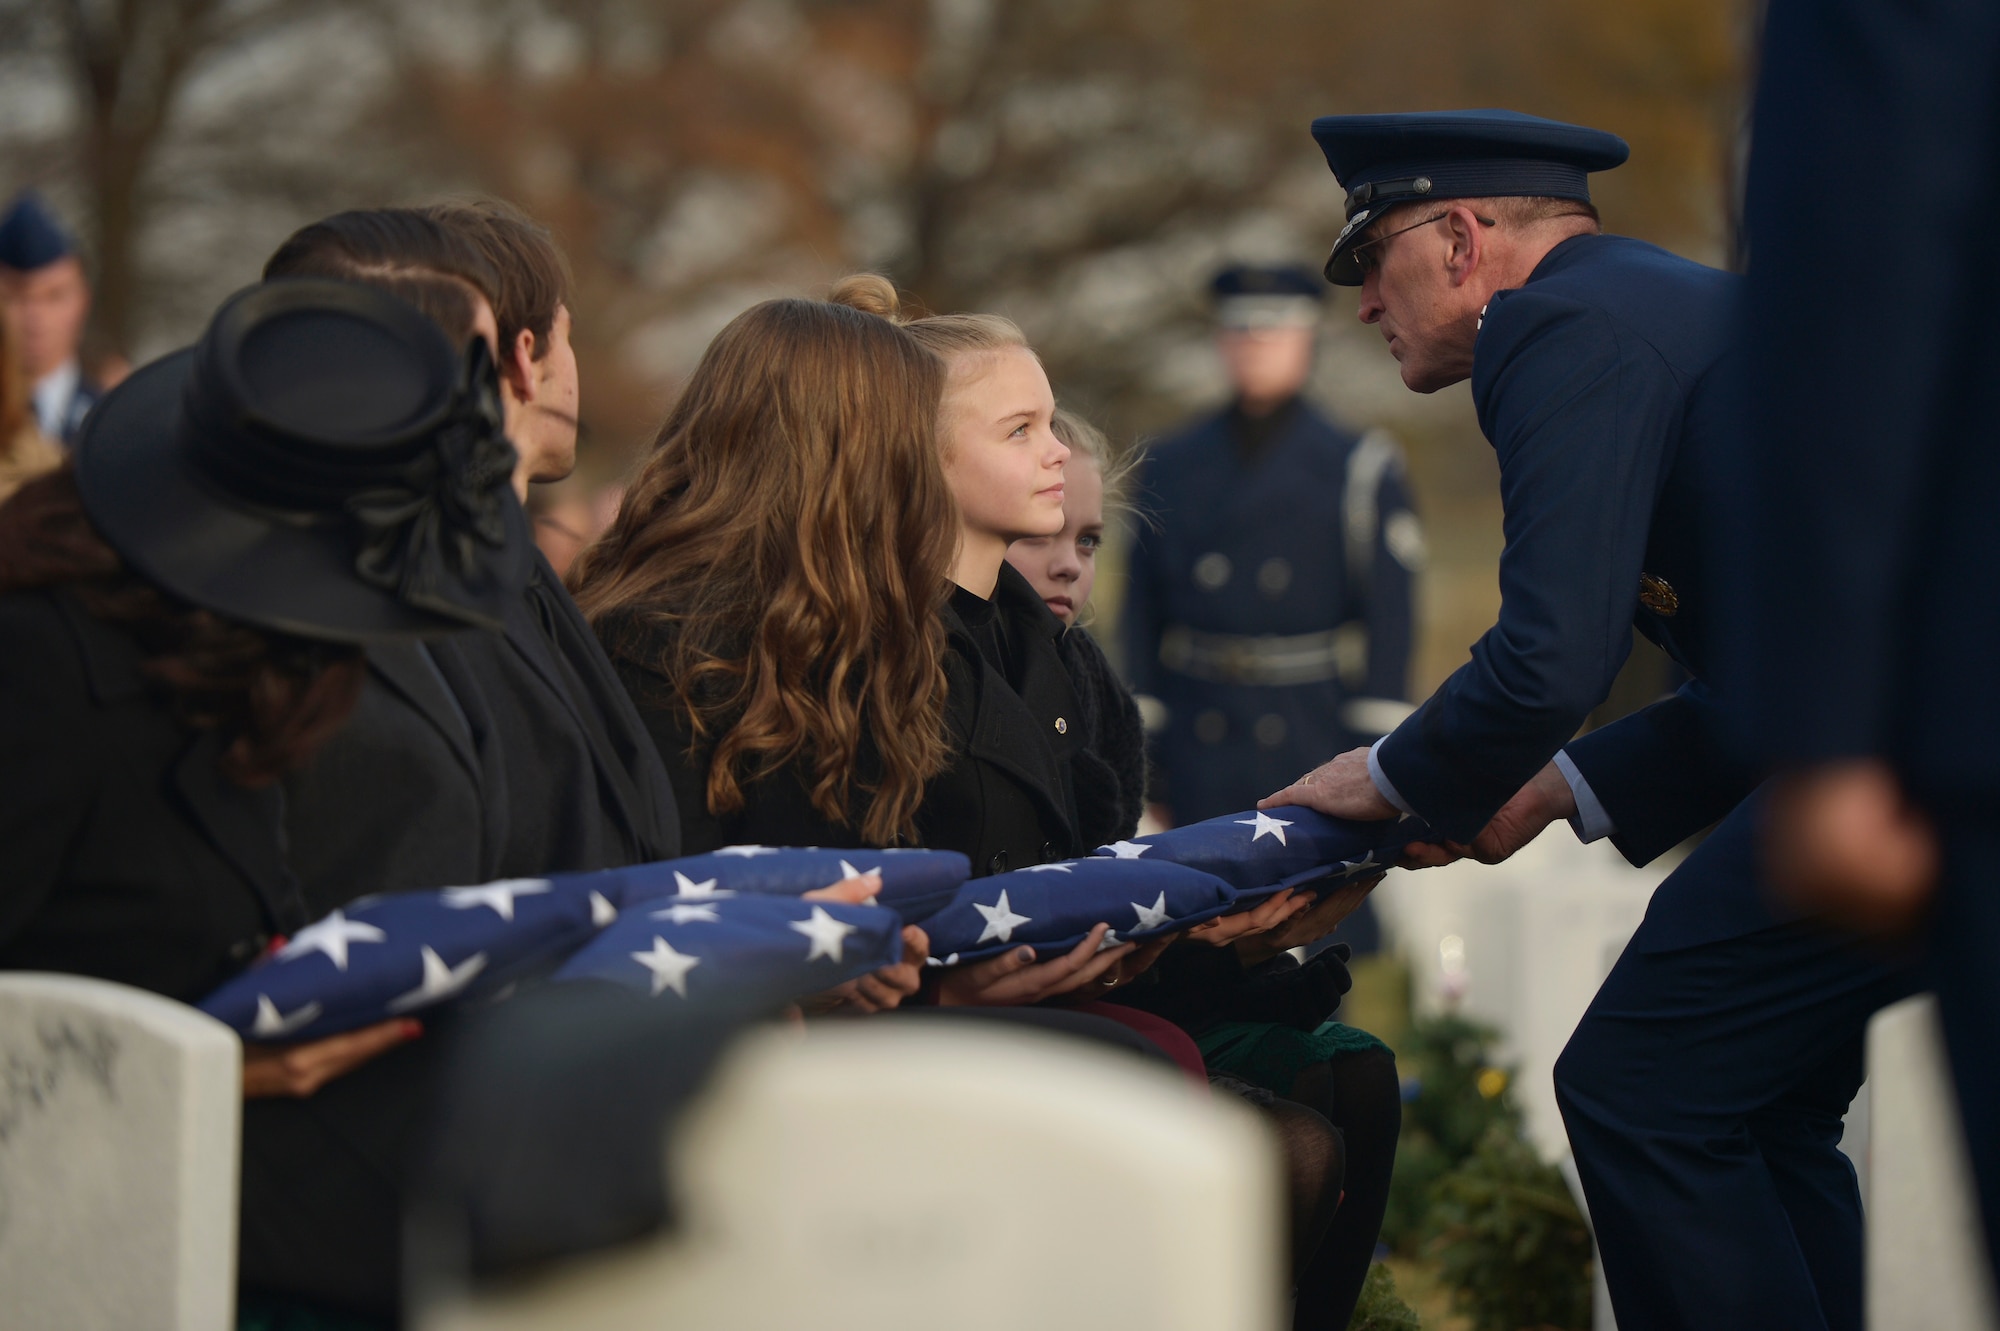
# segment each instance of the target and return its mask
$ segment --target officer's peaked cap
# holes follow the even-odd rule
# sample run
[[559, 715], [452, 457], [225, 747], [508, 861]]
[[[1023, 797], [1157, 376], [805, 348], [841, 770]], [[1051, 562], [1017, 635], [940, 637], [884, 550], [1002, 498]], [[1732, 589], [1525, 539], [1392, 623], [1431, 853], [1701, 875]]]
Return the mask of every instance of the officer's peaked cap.
[[1219, 301], [1240, 297], [1300, 297], [1316, 301], [1324, 297], [1324, 284], [1320, 277], [1309, 269], [1294, 265], [1260, 265], [1238, 264], [1221, 269], [1211, 281], [1211, 295]]
[[1362, 276], [1350, 253], [1371, 222], [1393, 207], [1430, 198], [1497, 197], [1549, 197], [1589, 202], [1588, 174], [1621, 166], [1630, 155], [1626, 141], [1610, 133], [1505, 110], [1487, 109], [1374, 115], [1326, 116], [1314, 121], [1312, 131], [1340, 185], [1346, 190], [1346, 221], [1324, 269], [1327, 280], [1340, 285], [1359, 285]]

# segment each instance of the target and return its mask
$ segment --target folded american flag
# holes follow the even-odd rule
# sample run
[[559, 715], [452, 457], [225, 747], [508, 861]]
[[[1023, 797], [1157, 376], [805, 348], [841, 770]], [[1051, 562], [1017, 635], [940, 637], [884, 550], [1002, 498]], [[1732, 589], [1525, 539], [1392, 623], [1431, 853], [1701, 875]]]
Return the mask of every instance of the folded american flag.
[[329, 1035], [445, 1003], [486, 995], [576, 949], [617, 917], [617, 906], [600, 891], [579, 884], [593, 874], [562, 878], [509, 880], [480, 885], [363, 898], [303, 928], [270, 957], [216, 989], [198, 1006], [253, 1040], [303, 1040]]
[[661, 997], [698, 998], [746, 988], [788, 990], [794, 999], [818, 993], [902, 959], [901, 919], [889, 909], [771, 895], [748, 895], [726, 898], [678, 896], [630, 908], [567, 961], [552, 978], [557, 981], [587, 979], [608, 980]]
[[606, 871], [601, 876], [609, 886], [599, 889], [621, 907], [669, 895], [752, 894], [794, 896], [869, 873], [879, 874], [883, 883], [874, 903], [894, 911], [907, 923], [918, 923], [948, 903], [970, 874], [969, 859], [959, 852], [917, 849], [868, 850], [770, 847], [745, 845], [728, 847], [706, 854]]
[[947, 966], [984, 959], [1028, 943], [1044, 958], [1075, 947], [1100, 922], [1113, 926], [1106, 943], [1147, 941], [1226, 912], [1237, 896], [1229, 884], [1216, 875], [1163, 860], [1087, 858], [1040, 865], [967, 882], [950, 904], [924, 923], [931, 942], [931, 964]]
[[1143, 862], [1167, 861], [1203, 870], [1225, 879], [1246, 903], [1306, 883], [1332, 883], [1384, 871], [1402, 845], [1431, 838], [1430, 825], [1416, 818], [1367, 822], [1333, 818], [1302, 806], [1285, 806], [1224, 816], [1097, 848], [1096, 856]]
[[896, 917], [922, 918], [948, 899], [970, 870], [964, 855], [935, 851], [859, 852], [732, 847], [712, 854], [612, 870], [362, 898], [301, 930], [276, 953], [211, 993], [199, 1007], [253, 1040], [315, 1039], [444, 1003], [479, 999], [529, 976], [545, 974], [629, 910], [671, 898], [687, 901], [767, 897], [790, 898], [879, 868], [884, 884], [876, 900]]

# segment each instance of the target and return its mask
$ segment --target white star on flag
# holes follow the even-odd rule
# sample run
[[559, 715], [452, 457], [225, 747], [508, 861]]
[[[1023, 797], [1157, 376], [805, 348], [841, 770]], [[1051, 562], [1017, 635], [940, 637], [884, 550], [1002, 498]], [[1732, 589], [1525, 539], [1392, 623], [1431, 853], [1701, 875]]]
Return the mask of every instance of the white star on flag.
[[504, 920], [511, 922], [515, 919], [515, 899], [519, 896], [545, 894], [553, 890], [548, 880], [518, 879], [499, 881], [478, 886], [447, 888], [441, 894], [444, 905], [454, 909], [469, 909], [481, 906], [489, 907]]
[[1064, 863], [1045, 863], [1025, 867], [1021, 872], [1047, 872], [1052, 871], [1068, 873], [1073, 872], [1073, 865]]
[[382, 943], [386, 937], [384, 931], [375, 925], [359, 921], [349, 921], [341, 910], [336, 909], [326, 917], [299, 930], [277, 956], [282, 960], [290, 960], [313, 951], [324, 952], [343, 973], [348, 967], [348, 946], [350, 942]]
[[1375, 859], [1375, 851], [1371, 848], [1361, 859], [1353, 861], [1342, 861], [1341, 868], [1345, 876], [1355, 876], [1363, 870], [1377, 866]]
[[1147, 843], [1140, 843], [1127, 840], [1121, 840], [1103, 848], [1111, 850], [1116, 859], [1137, 859], [1154, 847]]
[[791, 929], [807, 936], [810, 941], [806, 962], [826, 956], [837, 963], [843, 962], [843, 945], [845, 937], [856, 930], [857, 926], [847, 924], [833, 917], [820, 906], [814, 905], [809, 920], [788, 922]]
[[1168, 922], [1169, 916], [1164, 889], [1162, 889], [1152, 907], [1147, 907], [1136, 902], [1130, 903], [1137, 916], [1136, 931], [1146, 931], [1162, 927]]
[[615, 921], [618, 913], [616, 907], [600, 893], [593, 890], [589, 895], [593, 925], [600, 928], [606, 927]]
[[753, 858], [758, 855], [777, 854], [781, 852], [777, 849], [758, 845], [737, 845], [721, 848], [713, 853], [719, 856], [734, 856], [746, 858]]
[[432, 948], [426, 945], [421, 948], [423, 977], [419, 987], [396, 998], [386, 1006], [389, 1012], [404, 1012], [434, 1004], [463, 990], [485, 967], [487, 960], [485, 952], [476, 953], [455, 967], [444, 962]]
[[1120, 945], [1122, 941], [1118, 937], [1116, 931], [1108, 929], [1096, 949], [1097, 953]]
[[700, 958], [678, 952], [661, 937], [655, 936], [652, 949], [647, 952], [633, 952], [631, 957], [652, 972], [652, 995], [657, 996], [667, 988], [672, 988], [682, 998], [687, 997], [686, 978], [689, 971], [700, 964]]
[[1283, 845], [1288, 844], [1283, 829], [1294, 824], [1288, 821], [1278, 820], [1260, 811], [1255, 814], [1253, 819], [1243, 820], [1234, 820], [1237, 825], [1255, 826], [1252, 842], [1266, 835], [1272, 835]]
[[311, 1023], [323, 1012], [323, 1006], [316, 1001], [308, 1002], [289, 1015], [281, 1013], [269, 996], [259, 993], [257, 1011], [251, 1034], [268, 1039], [282, 1038]]
[[676, 883], [677, 895], [698, 898], [718, 898], [734, 896], [733, 892], [717, 889], [718, 880], [713, 878], [699, 882], [695, 882], [682, 872], [676, 870], [673, 875]]
[[668, 919], [677, 926], [695, 922], [719, 922], [716, 906], [711, 904], [675, 904], [663, 910], [653, 912], [650, 917], [656, 919]]
[[1032, 917], [1013, 913], [1009, 901], [1007, 891], [1003, 889], [996, 904], [990, 907], [974, 902], [974, 907], [988, 921], [977, 942], [983, 943], [996, 938], [1003, 942], [1011, 942], [1012, 931], [1016, 926], [1030, 922]]

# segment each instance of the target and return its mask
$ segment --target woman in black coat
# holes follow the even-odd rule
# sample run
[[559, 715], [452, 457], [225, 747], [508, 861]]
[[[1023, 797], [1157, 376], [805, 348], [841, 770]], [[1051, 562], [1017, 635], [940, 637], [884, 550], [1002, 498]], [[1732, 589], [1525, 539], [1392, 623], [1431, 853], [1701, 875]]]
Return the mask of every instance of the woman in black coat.
[[[92, 411], [73, 466], [27, 485], [0, 509], [0, 726], [7, 798], [0, 802], [0, 966], [91, 974], [193, 1003], [311, 918], [288, 859], [282, 783], [341, 729], [362, 687], [364, 644], [417, 641], [499, 623], [525, 583], [530, 548], [525, 521], [508, 485], [513, 453], [500, 431], [497, 383], [483, 342], [466, 356], [416, 308], [377, 291], [314, 281], [252, 287], [223, 306], [199, 345], [143, 367]], [[396, 1216], [354, 1205], [377, 1172], [396, 1169], [397, 1124], [413, 1118], [423, 1076], [413, 1022], [399, 1021], [289, 1050], [246, 1049], [246, 1095], [304, 1095], [339, 1076], [314, 1105], [347, 1095], [385, 1112], [326, 1115], [341, 1126], [306, 1150], [288, 1148], [288, 1118], [267, 1119], [259, 1097], [245, 1114], [241, 1277], [246, 1288], [388, 1313], [395, 1299]]]

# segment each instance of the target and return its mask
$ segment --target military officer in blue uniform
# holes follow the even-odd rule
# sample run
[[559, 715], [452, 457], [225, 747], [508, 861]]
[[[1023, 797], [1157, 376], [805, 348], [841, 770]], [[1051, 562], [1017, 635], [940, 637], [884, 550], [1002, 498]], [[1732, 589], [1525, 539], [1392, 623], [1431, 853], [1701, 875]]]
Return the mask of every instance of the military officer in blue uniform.
[[66, 447], [76, 439], [85, 415], [103, 393], [84, 371], [78, 354], [90, 305], [90, 286], [75, 239], [38, 195], [28, 190], [17, 196], [0, 220], [0, 296], [24, 374], [30, 385], [37, 424], [45, 438]]
[[1156, 811], [1182, 824], [1242, 809], [1322, 756], [1384, 732], [1406, 715], [1413, 573], [1421, 566], [1425, 548], [1395, 441], [1381, 430], [1357, 435], [1330, 422], [1302, 396], [1311, 368], [1325, 285], [1308, 269], [1240, 266], [1223, 270], [1213, 282], [1219, 349], [1236, 393], [1229, 405], [1147, 451], [1134, 488], [1140, 511], [1121, 626], [1130, 676], [1154, 726]]
[[[1760, 887], [1754, 844], [1761, 773], [1716, 739], [1711, 681], [1729, 624], [1705, 536], [1728, 493], [1724, 479], [1742, 440], [1735, 325], [1739, 280], [1631, 239], [1600, 234], [1587, 176], [1623, 163], [1628, 148], [1614, 135], [1500, 111], [1323, 118], [1313, 131], [1346, 192], [1348, 218], [1326, 266], [1331, 281], [1361, 286], [1360, 318], [1381, 328], [1408, 387], [1425, 393], [1468, 378], [1482, 429], [1496, 451], [1505, 513], [1501, 616], [1460, 669], [1402, 725], [1371, 747], [1342, 754], [1271, 798], [1353, 818], [1420, 814], [1452, 844], [1409, 852], [1421, 864], [1465, 853], [1501, 860], [1560, 816], [1642, 865], [1719, 818], [1719, 826], [1662, 885], [1556, 1066], [1556, 1091], [1585, 1189], [1620, 1328], [1861, 1328], [1861, 1227], [1854, 1172], [1838, 1148], [1842, 1116], [1862, 1078], [1862, 1037], [1869, 1014], [1914, 989], [1914, 975], [1771, 903]], [[1580, 739], [1571, 738], [1619, 671], [1635, 624], [1693, 677], [1675, 696]]]

